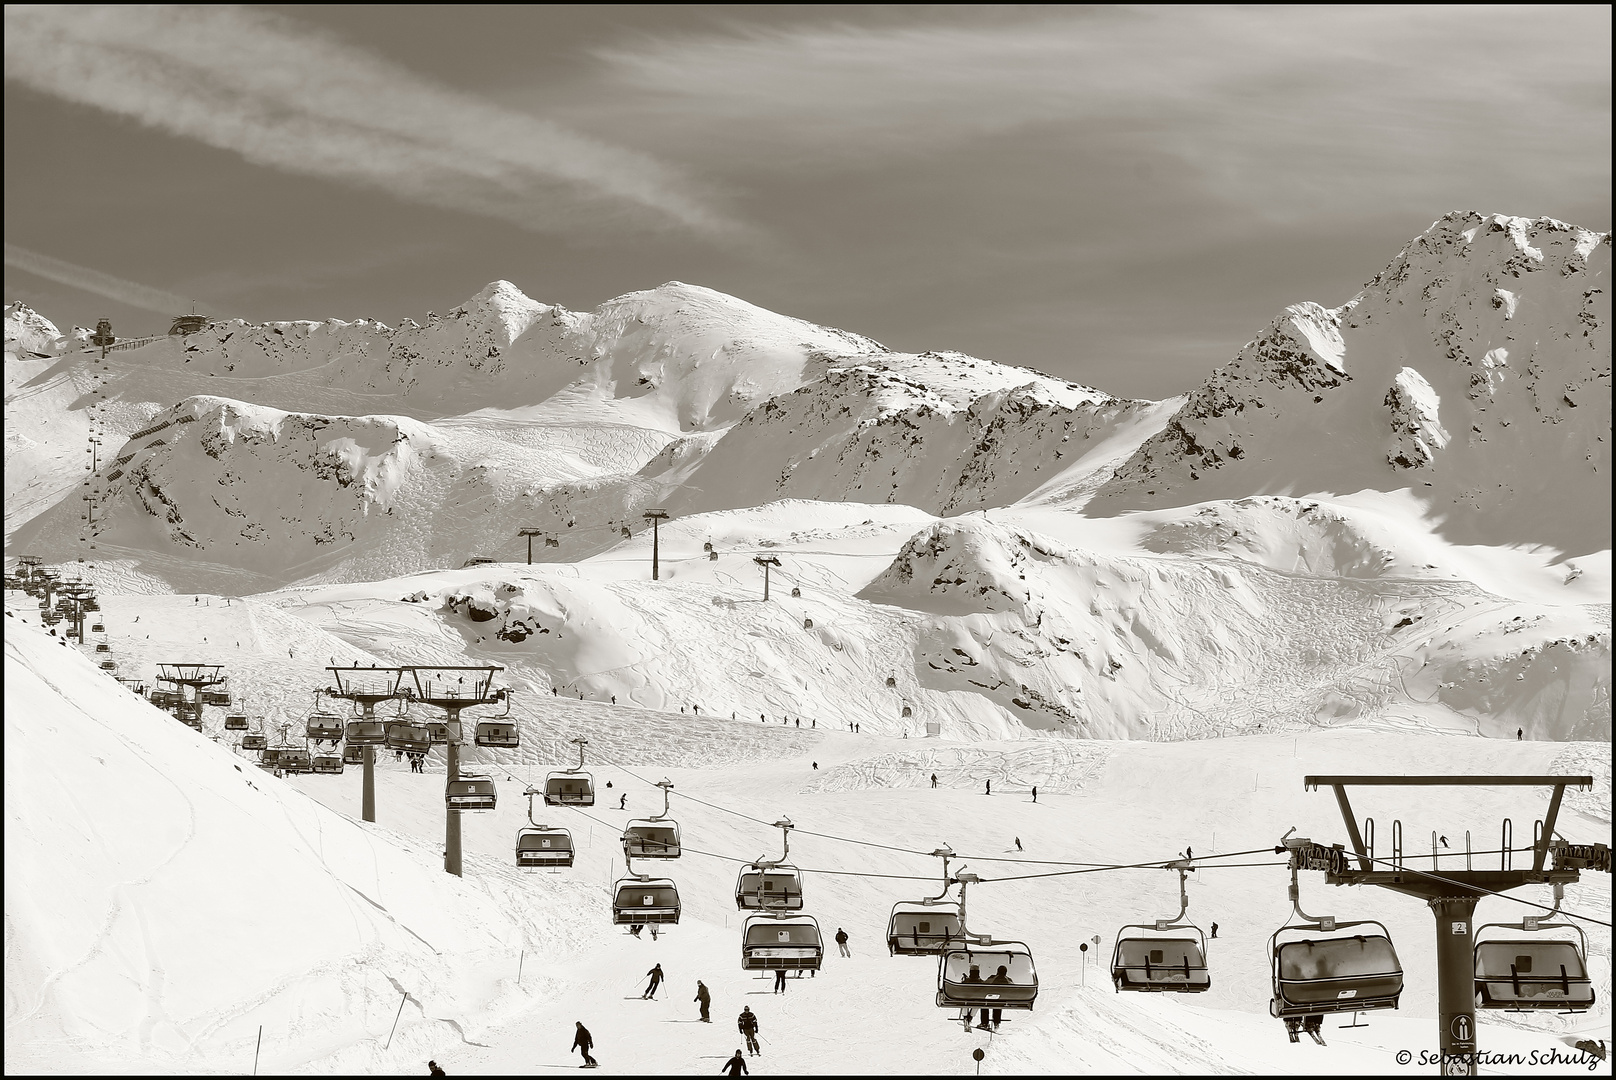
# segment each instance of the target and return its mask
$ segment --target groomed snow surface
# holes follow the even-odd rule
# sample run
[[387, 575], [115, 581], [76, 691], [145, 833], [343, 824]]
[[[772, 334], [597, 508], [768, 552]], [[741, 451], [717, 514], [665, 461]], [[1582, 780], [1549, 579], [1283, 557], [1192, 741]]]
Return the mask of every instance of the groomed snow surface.
[[[983, 1072], [1402, 1073], [1394, 1054], [1434, 1045], [1432, 919], [1418, 902], [1388, 894], [1330, 889], [1304, 874], [1306, 909], [1386, 921], [1408, 974], [1402, 1010], [1371, 1015], [1368, 1029], [1326, 1029], [1329, 1048], [1291, 1044], [1267, 1014], [1266, 937], [1286, 919], [1286, 871], [1268, 851], [1288, 826], [1325, 841], [1342, 836], [1333, 798], [1301, 789], [1305, 773], [1399, 771], [1424, 760], [1456, 773], [1593, 772], [1597, 789], [1567, 802], [1558, 831], [1584, 842], [1609, 836], [1609, 745], [1476, 739], [1380, 726], [1178, 743], [1086, 741], [951, 742], [662, 713], [547, 695], [527, 702], [524, 751], [485, 760], [500, 789], [497, 812], [465, 815], [465, 877], [442, 873], [442, 765], [418, 776], [381, 755], [376, 825], [359, 824], [360, 773], [281, 780], [139, 700], [18, 613], [6, 620], [7, 1071], [248, 1071], [262, 1026], [261, 1072], [411, 1072], [431, 1056], [453, 1072], [528, 1073], [538, 1066], [566, 1067], [574, 1021], [588, 1025], [605, 1072], [711, 1074], [735, 1048], [734, 1016], [749, 1003], [766, 1041], [755, 1072], [969, 1073], [972, 1048], [986, 1048]], [[1010, 1016], [998, 1035], [964, 1031], [934, 1004], [935, 961], [886, 955], [883, 927], [892, 903], [936, 892], [936, 859], [808, 835], [814, 832], [922, 852], [947, 841], [986, 882], [969, 893], [971, 927], [1030, 944], [1042, 982], [1036, 1011]], [[1197, 854], [1253, 853], [1204, 863], [1189, 884], [1191, 917], [1220, 923], [1211, 991], [1192, 1000], [1113, 993], [1101, 968], [1119, 925], [1174, 913], [1175, 875], [1158, 869], [993, 881], [1069, 868], [1009, 860], [1127, 863], [1172, 859], [1189, 844]], [[739, 966], [736, 862], [778, 852], [778, 816], [797, 823], [790, 853], [807, 874], [807, 905], [827, 937], [846, 927], [854, 957], [828, 956], [818, 977], [791, 981], [783, 998]], [[678, 881], [684, 915], [657, 940], [631, 938], [609, 923], [609, 882], [624, 870], [616, 835], [629, 817], [661, 808], [654, 780], [671, 778], [686, 856], [652, 868]], [[1506, 813], [1526, 836], [1547, 792], [1421, 789], [1357, 802], [1359, 813], [1403, 820], [1410, 851], [1425, 853], [1430, 829], [1489, 849]], [[523, 788], [566, 760], [571, 734], [589, 733], [600, 802], [590, 811], [539, 810], [539, 819], [571, 828], [580, 856], [570, 871], [516, 870], [512, 840], [527, 816]], [[1592, 926], [1589, 942], [1599, 1010], [1578, 1017], [1481, 1015], [1481, 1046], [1492, 1052], [1572, 1051], [1570, 1041], [1609, 1036], [1610, 931]], [[1610, 877], [1592, 873], [1567, 891], [1566, 907], [1609, 923]], [[712, 989], [715, 1025], [695, 1024], [695, 979]], [[656, 1001], [641, 1000], [647, 970], [660, 962], [670, 982]], [[1528, 909], [1493, 899], [1477, 918], [1517, 919]], [[223, 631], [227, 609], [215, 600], [195, 625]]]

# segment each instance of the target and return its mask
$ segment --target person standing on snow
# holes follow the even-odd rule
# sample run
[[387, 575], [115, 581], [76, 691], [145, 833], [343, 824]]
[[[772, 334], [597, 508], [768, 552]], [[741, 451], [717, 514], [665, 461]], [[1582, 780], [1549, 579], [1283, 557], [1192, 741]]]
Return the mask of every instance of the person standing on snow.
[[835, 940], [843, 957], [850, 957], [850, 952], [848, 946], [849, 939], [844, 929], [839, 927], [835, 936]]
[[642, 995], [642, 999], [654, 999], [654, 994], [664, 976], [659, 962], [647, 973], [650, 980], [646, 992]]
[[775, 969], [776, 979], [774, 993], [784, 993], [786, 989], [786, 972], [784, 968]]
[[700, 1013], [700, 1022], [710, 1023], [709, 1009], [710, 1005], [710, 994], [708, 989], [702, 981], [698, 980], [696, 996], [692, 999], [699, 1003]]
[[756, 1015], [751, 1011], [749, 1006], [743, 1006], [742, 1012], [738, 1018], [738, 1030], [745, 1036], [747, 1052], [751, 1054], [760, 1054], [761, 1052], [758, 1041], [758, 1021]]
[[930, 780], [932, 789], [936, 789], [938, 785], [937, 777], [936, 774], [931, 774]]
[[580, 1021], [576, 1023], [575, 1039], [572, 1048], [579, 1050], [584, 1059], [584, 1067], [593, 1067], [599, 1064], [592, 1056], [590, 1052], [593, 1044], [592, 1036]]
[[1210, 930], [1211, 928], [1210, 939], [1217, 939], [1218, 923], [1214, 921], [1211, 924]]
[[429, 1071], [429, 1075], [434, 1076], [447, 1076], [446, 1072], [438, 1064], [435, 1060], [429, 1060], [428, 1065]]
[[732, 1058], [727, 1061], [724, 1067], [724, 1073], [732, 1077], [749, 1073], [747, 1066], [742, 1055], [742, 1051], [738, 1048]]

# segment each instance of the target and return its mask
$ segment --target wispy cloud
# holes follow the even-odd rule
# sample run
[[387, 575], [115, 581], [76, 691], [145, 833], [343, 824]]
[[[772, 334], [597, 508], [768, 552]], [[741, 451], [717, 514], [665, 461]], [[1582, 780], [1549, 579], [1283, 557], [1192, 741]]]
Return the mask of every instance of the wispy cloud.
[[[4, 261], [7, 266], [144, 310], [170, 315], [189, 310], [193, 299], [39, 253], [8, 242], [4, 246]], [[210, 306], [210, 312], [219, 316], [218, 310]]]
[[1067, 143], [1087, 132], [1129, 140], [1128, 152], [1174, 162], [1216, 199], [1274, 212], [1381, 203], [1392, 190], [1446, 209], [1457, 179], [1483, 171], [1516, 183], [1522, 193], [1609, 182], [1610, 9], [1588, 8], [1334, 7], [1173, 7], [1020, 10], [993, 16], [922, 13], [906, 26], [805, 25], [683, 37], [603, 49], [603, 94], [575, 114], [608, 121], [606, 111], [639, 115], [646, 146], [721, 142], [727, 151], [760, 169], [861, 170], [911, 154], [967, 145], [986, 136], [1043, 128]]
[[255, 164], [380, 190], [401, 199], [494, 217], [536, 231], [577, 234], [606, 226], [682, 230], [709, 237], [746, 232], [708, 200], [685, 175], [649, 155], [615, 145], [441, 85], [353, 45], [271, 13], [235, 7], [8, 5], [5, 10], [5, 75], [36, 90], [125, 116], [157, 129], [237, 153]]

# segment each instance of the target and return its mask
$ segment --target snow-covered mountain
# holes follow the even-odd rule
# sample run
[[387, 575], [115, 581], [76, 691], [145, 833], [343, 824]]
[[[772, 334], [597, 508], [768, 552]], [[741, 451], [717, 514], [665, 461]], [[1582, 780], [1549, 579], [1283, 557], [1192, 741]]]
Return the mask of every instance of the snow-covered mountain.
[[1459, 544], [1548, 544], [1576, 554], [1609, 546], [1611, 471], [1610, 236], [1552, 220], [1454, 212], [1435, 222], [1347, 304], [1331, 310], [1310, 302], [1293, 305], [1196, 390], [1162, 430], [1141, 446], [1089, 506], [1092, 513], [1266, 494], [1295, 495], [1412, 489], [1440, 533]]

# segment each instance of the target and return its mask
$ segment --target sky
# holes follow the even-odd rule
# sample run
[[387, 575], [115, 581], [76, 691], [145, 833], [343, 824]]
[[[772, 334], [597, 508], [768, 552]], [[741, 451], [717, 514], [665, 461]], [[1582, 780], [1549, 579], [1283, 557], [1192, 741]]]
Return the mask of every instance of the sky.
[[110, 317], [120, 336], [162, 332], [181, 310], [256, 320], [402, 318], [448, 310], [500, 277], [539, 301], [580, 309], [673, 279], [708, 286], [788, 315], [865, 334], [899, 350], [953, 349], [1047, 372], [1121, 395], [1157, 398], [1190, 390], [1292, 302], [1343, 303], [1435, 219], [1452, 209], [1552, 217], [1601, 231], [1610, 229], [1610, 7], [467, 6], [89, 7], [8, 5], [5, 9], [5, 299], [25, 301], [64, 328]]

